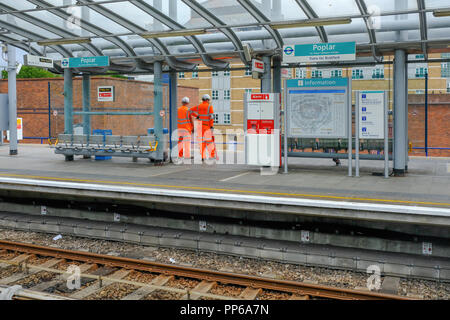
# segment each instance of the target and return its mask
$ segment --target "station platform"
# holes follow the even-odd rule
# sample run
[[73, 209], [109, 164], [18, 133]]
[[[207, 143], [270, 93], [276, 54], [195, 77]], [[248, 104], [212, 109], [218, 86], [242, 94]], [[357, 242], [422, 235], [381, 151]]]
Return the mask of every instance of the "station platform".
[[177, 239], [186, 232], [208, 233], [295, 242], [304, 241], [315, 244], [413, 254], [420, 254], [427, 243], [433, 243], [433, 256], [450, 258], [450, 199], [450, 158], [410, 158], [409, 173], [404, 177], [385, 178], [371, 174], [383, 172], [383, 161], [361, 161], [360, 177], [348, 177], [347, 160], [342, 160], [342, 166], [337, 167], [331, 159], [290, 159], [289, 174], [262, 175], [259, 168], [242, 165], [209, 165], [205, 164], [179, 165], [170, 164], [154, 165], [147, 160], [132, 161], [123, 157], [105, 161], [76, 157], [75, 161], [67, 162], [46, 145], [20, 145], [18, 156], [10, 157], [6, 146], [0, 147], [0, 211], [18, 217], [23, 214], [42, 219], [46, 228], [47, 219], [56, 218], [61, 225], [68, 218], [110, 223], [122, 222], [132, 225], [170, 229]]
[[360, 177], [348, 177], [347, 160], [341, 160], [342, 166], [337, 167], [330, 159], [289, 159], [289, 174], [283, 174], [281, 169], [278, 175], [261, 175], [259, 168], [242, 165], [208, 165], [204, 164], [182, 165], [166, 164], [162, 166], [153, 166], [147, 161], [141, 160], [135, 163], [128, 159], [114, 158], [108, 161], [98, 161], [76, 157], [75, 162], [65, 162], [64, 157], [54, 154], [54, 150], [44, 145], [20, 145], [18, 156], [8, 156], [8, 145], [0, 146], [0, 177], [15, 178], [121, 186], [224, 193], [274, 197], [343, 201], [366, 203], [450, 208], [450, 158], [430, 158], [410, 157], [408, 174], [404, 177], [392, 177], [388, 179], [372, 175], [373, 172], [383, 172], [383, 161], [361, 160]]

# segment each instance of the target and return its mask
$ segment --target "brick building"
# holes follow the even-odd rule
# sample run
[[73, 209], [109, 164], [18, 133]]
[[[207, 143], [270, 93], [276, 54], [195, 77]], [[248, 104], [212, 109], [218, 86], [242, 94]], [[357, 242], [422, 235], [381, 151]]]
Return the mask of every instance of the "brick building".
[[[64, 132], [64, 101], [63, 90], [64, 82], [63, 78], [47, 78], [43, 79], [17, 79], [17, 105], [18, 117], [23, 118], [24, 128], [24, 137], [39, 138], [54, 137]], [[107, 77], [91, 77], [91, 111], [127, 112], [153, 112], [153, 83]], [[153, 116], [91, 116], [91, 129], [111, 129], [115, 135], [147, 135], [147, 129], [153, 127]], [[82, 81], [81, 77], [75, 77], [73, 84], [74, 112], [82, 110]], [[97, 96], [97, 90], [98, 86], [114, 86], [116, 99], [112, 102], [99, 102]], [[199, 89], [186, 86], [178, 86], [179, 105], [184, 96], [190, 97], [192, 101], [199, 101]], [[169, 107], [168, 88], [165, 84], [163, 104], [166, 114], [163, 121], [166, 128], [169, 124]], [[8, 93], [7, 80], [0, 80], [0, 93]], [[74, 127], [82, 124], [82, 116], [74, 116]], [[40, 142], [40, 140], [26, 139], [22, 142]]]

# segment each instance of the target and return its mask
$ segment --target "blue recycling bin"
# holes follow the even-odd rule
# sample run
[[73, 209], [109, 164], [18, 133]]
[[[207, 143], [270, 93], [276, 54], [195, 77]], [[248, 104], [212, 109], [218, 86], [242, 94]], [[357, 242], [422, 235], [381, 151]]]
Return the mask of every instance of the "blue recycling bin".
[[[93, 130], [93, 135], [103, 135], [104, 138], [103, 141], [105, 144], [105, 139], [106, 135], [112, 135], [112, 130], [104, 130], [96, 129], [98, 130]], [[110, 160], [113, 158], [110, 156], [95, 156], [95, 160], [97, 161], [101, 161]]]

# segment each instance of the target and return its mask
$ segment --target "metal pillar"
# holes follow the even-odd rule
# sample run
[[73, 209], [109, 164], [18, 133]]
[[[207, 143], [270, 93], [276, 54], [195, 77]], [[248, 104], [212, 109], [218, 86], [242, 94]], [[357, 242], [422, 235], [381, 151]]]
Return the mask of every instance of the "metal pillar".
[[9, 111], [9, 126], [10, 138], [9, 136], [10, 144], [10, 155], [18, 155], [18, 147], [17, 120], [17, 102], [16, 79], [16, 49], [12, 45], [8, 45], [8, 89]]
[[64, 71], [64, 119], [65, 131], [64, 129], [65, 134], [73, 134], [73, 87], [72, 70], [67, 67]]
[[273, 72], [273, 92], [276, 93], [280, 93], [282, 92], [281, 65], [281, 60], [278, 58], [274, 58], [273, 61], [273, 67], [274, 65]]
[[[90, 75], [86, 74], [83, 74], [82, 82], [83, 102], [83, 112], [89, 112], [91, 111], [90, 82]], [[83, 132], [86, 136], [91, 134], [91, 118], [90, 114], [83, 114]]]
[[425, 152], [427, 158], [428, 156], [428, 73], [426, 73], [425, 76], [425, 147]]
[[[171, 136], [169, 138], [169, 149], [170, 147], [169, 153], [170, 161], [172, 161], [172, 155], [171, 153], [173, 146], [172, 136], [178, 126], [177, 110], [178, 106], [178, 72], [172, 71], [169, 75], [169, 110], [170, 116], [169, 123], [170, 125], [169, 132]], [[173, 20], [178, 21], [178, 5], [177, 0], [169, 0], [169, 15]]]
[[162, 160], [163, 158], [164, 147], [165, 143], [164, 144], [163, 123], [163, 117], [161, 116], [161, 112], [163, 109], [163, 101], [162, 70], [162, 62], [158, 61], [154, 63], [154, 130], [157, 142], [158, 140], [157, 155], [158, 159]]
[[406, 162], [407, 138], [408, 134], [406, 121], [407, 111], [407, 81], [405, 81], [405, 73], [407, 75], [406, 54], [404, 50], [395, 50], [394, 71], [394, 175], [404, 175], [407, 164]]
[[265, 71], [262, 77], [261, 82], [261, 92], [264, 93], [271, 93], [272, 91], [272, 84], [271, 77], [272, 79], [271, 72], [271, 65], [272, 57], [268, 56], [264, 56], [263, 59], [265, 66]]
[[[177, 72], [171, 72], [169, 76], [169, 85], [170, 93], [169, 91], [170, 99], [170, 104], [169, 108], [170, 112], [170, 126], [169, 131], [172, 136], [176, 129], [177, 131], [177, 122], [178, 124], [177, 112], [178, 104], [177, 106], [178, 100], [178, 79]], [[171, 151], [173, 147], [172, 144], [172, 139], [170, 139], [170, 149]]]

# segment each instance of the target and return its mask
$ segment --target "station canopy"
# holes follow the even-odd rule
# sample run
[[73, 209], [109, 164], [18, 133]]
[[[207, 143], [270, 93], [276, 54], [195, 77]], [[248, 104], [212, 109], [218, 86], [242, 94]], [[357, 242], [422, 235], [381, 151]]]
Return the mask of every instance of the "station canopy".
[[[450, 51], [450, 2], [445, 0], [219, 0], [22, 0], [0, 0], [0, 42], [11, 44], [34, 55], [51, 57], [56, 61], [54, 72], [62, 72], [60, 59], [69, 57], [110, 56], [111, 65], [108, 70], [129, 74], [136, 73], [152, 73], [155, 61], [162, 61], [165, 70], [194, 70], [200, 63], [216, 70], [228, 68], [232, 61], [241, 61], [248, 66], [250, 56], [282, 56], [283, 45], [356, 41], [358, 57], [380, 62], [383, 56], [390, 54], [396, 49], [405, 49], [409, 53], [423, 54], [426, 61], [428, 53]], [[104, 67], [88, 70], [92, 73], [105, 73]]]

